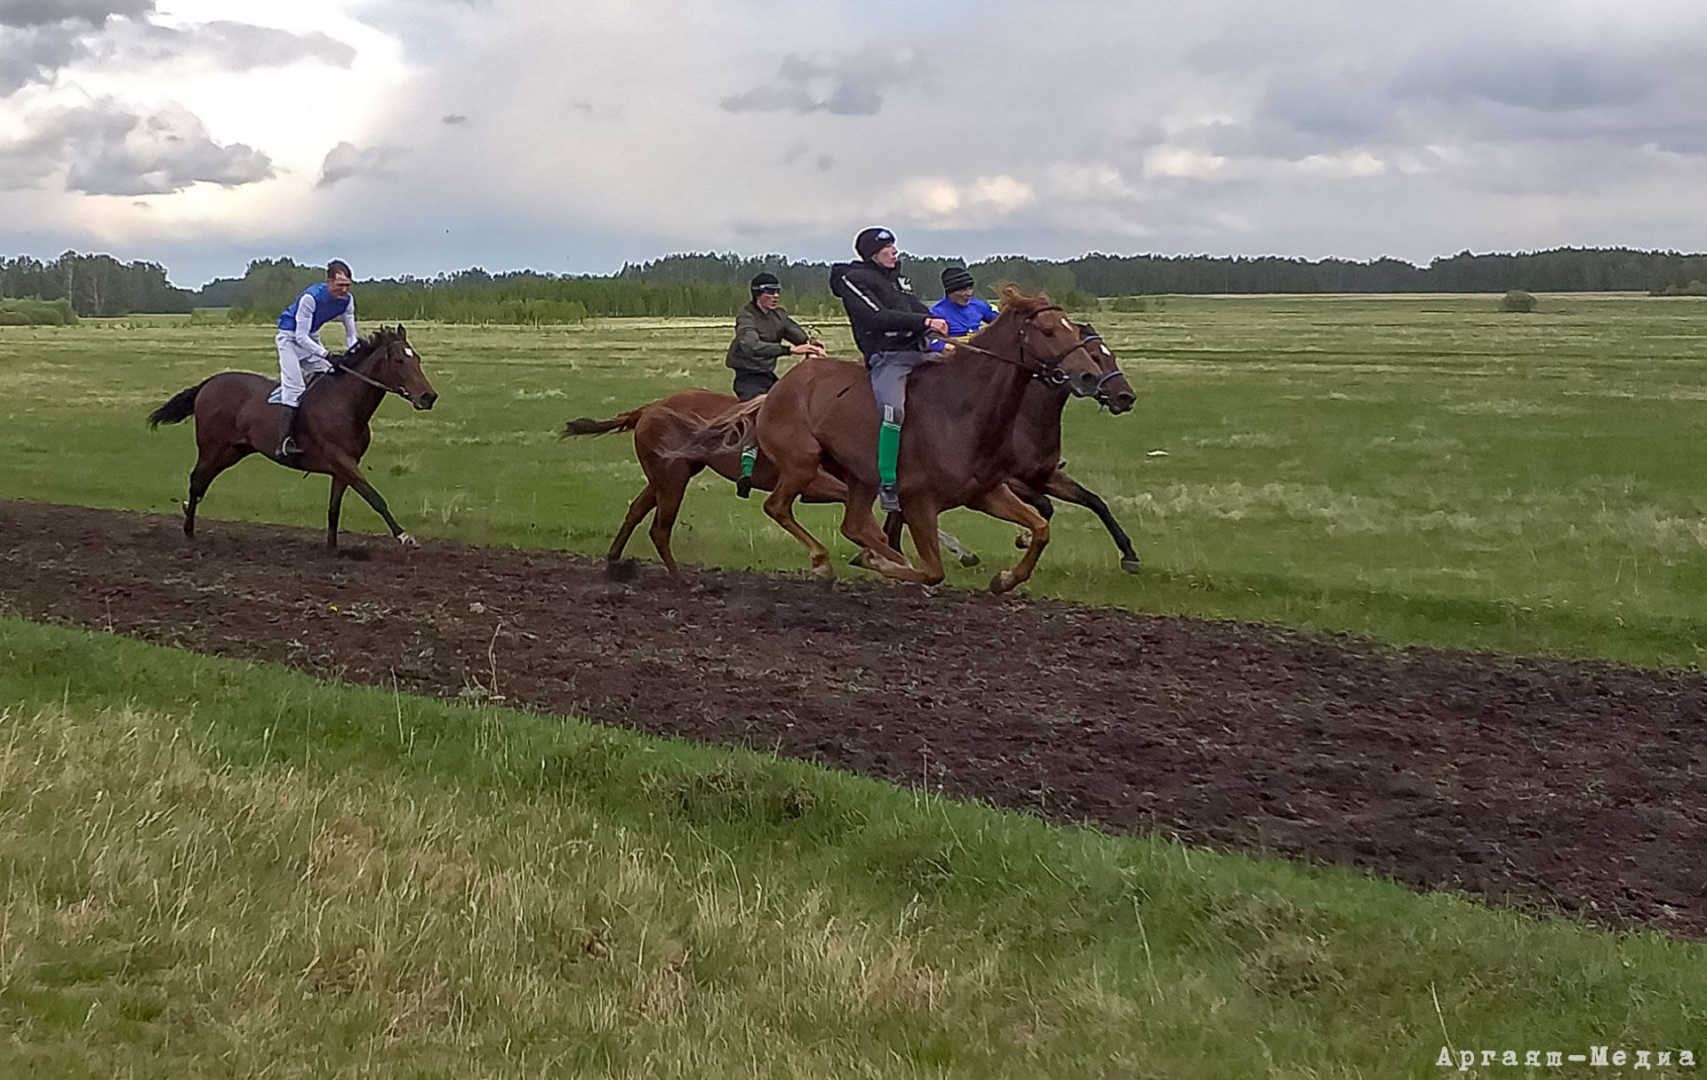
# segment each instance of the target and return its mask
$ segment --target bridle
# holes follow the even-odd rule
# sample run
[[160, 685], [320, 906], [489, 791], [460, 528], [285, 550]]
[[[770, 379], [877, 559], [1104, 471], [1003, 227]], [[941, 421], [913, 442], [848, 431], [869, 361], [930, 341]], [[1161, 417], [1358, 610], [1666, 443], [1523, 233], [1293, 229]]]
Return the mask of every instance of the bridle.
[[[1123, 372], [1117, 366], [1103, 375], [1099, 379], [1094, 389], [1094, 396], [1098, 402], [1100, 408], [1109, 406], [1104, 388], [1107, 383], [1118, 376], [1123, 376]], [[1081, 342], [1103, 342], [1102, 334], [1092, 333], [1081, 336]], [[1112, 359], [1114, 354], [1106, 349], [1106, 345], [1101, 345], [1104, 351]]]
[[[395, 394], [413, 404], [414, 400], [410, 394], [401, 388], [387, 385], [369, 376], [353, 367], [335, 362], [331, 362], [334, 373], [352, 375], [360, 381], [386, 392]], [[363, 356], [364, 361], [379, 350], [373, 349]], [[388, 349], [395, 346], [396, 342], [389, 342], [383, 347]]]
[[[1028, 335], [1034, 319], [1047, 312], [1060, 312], [1065, 316], [1064, 309], [1056, 305], [1048, 305], [1033, 310], [1023, 318], [1020, 333], [1020, 357], [1015, 358], [965, 342], [953, 342], [952, 346], [957, 352], [962, 349], [992, 358], [1018, 367], [1045, 384], [1058, 387], [1065, 385], [1072, 376], [1059, 365], [1074, 352], [1085, 348], [1084, 342], [1090, 339], [1083, 337], [1064, 353], [1054, 357], [1043, 357], [1030, 346]], [[1028, 352], [1036, 362], [1035, 368], [1024, 362]], [[1106, 376], [1098, 385], [1107, 380]]]

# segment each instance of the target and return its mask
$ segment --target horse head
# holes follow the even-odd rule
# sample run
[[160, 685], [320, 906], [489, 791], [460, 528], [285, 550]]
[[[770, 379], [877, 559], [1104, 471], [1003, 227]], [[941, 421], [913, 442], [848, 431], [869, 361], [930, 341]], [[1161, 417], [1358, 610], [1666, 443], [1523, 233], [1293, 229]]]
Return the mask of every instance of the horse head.
[[1088, 348], [1080, 330], [1045, 293], [1030, 297], [1009, 283], [1001, 288], [1002, 313], [986, 332], [994, 335], [1006, 320], [1013, 320], [1007, 329], [1018, 348], [1022, 365], [1030, 368], [1036, 376], [1051, 384], [1066, 387], [1074, 396], [1091, 397], [1096, 395], [1106, 373]]
[[422, 371], [420, 358], [407, 340], [405, 327], [399, 325], [394, 328], [382, 327], [368, 338], [362, 340], [351, 353], [348, 367], [387, 389], [404, 397], [418, 410], [430, 410], [439, 397]]
[[1079, 322], [1078, 326], [1083, 343], [1102, 373], [1095, 394], [1098, 403], [1107, 407], [1112, 414], [1118, 415], [1130, 410], [1135, 403], [1136, 394], [1123, 372], [1118, 368], [1118, 362], [1098, 332], [1089, 323]]

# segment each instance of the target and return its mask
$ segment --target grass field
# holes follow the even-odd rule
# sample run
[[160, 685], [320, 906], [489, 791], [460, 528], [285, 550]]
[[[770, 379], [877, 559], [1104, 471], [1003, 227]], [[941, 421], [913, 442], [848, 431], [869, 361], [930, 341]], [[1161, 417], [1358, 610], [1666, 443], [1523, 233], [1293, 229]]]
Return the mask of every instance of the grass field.
[[[1171, 298], [1146, 314], [1102, 314], [1096, 319], [1143, 395], [1134, 413], [1114, 419], [1081, 402], [1069, 407], [1066, 453], [1072, 474], [1106, 497], [1133, 534], [1147, 568], [1138, 578], [1121, 574], [1101, 528], [1085, 510], [1064, 508], [1032, 592], [1140, 609], [1348, 630], [1390, 640], [1699, 667], [1707, 651], [1707, 379], [1702, 378], [1707, 301], [1620, 296], [1545, 297], [1538, 315], [1497, 315], [1493, 296]], [[569, 416], [610, 414], [686, 386], [726, 387], [721, 320], [610, 321], [560, 329], [417, 326], [410, 331], [443, 398], [429, 415], [390, 401], [378, 415], [369, 471], [408, 527], [420, 535], [601, 553], [640, 481], [626, 436], [558, 443], [554, 433]], [[0, 456], [6, 495], [173, 513], [194, 451], [188, 428], [146, 432], [142, 416], [174, 391], [220, 369], [275, 366], [267, 330], [179, 319], [86, 320], [79, 328], [0, 328]], [[705, 564], [802, 570], [799, 547], [720, 479], [698, 480], [678, 532], [677, 557]], [[214, 484], [203, 515], [319, 526], [326, 489], [254, 458]], [[961, 510], [944, 521], [993, 561], [1010, 559], [1008, 528]], [[804, 519], [822, 538], [835, 539], [835, 510], [815, 509]], [[346, 528], [378, 529], [378, 521], [358, 502], [345, 512]], [[981, 587], [989, 570], [954, 571], [950, 581]], [[830, 343], [846, 346], [845, 327], [827, 325]]]
[[628, 736], [552, 718], [325, 685], [296, 673], [0, 617], [0, 1076], [656, 1076], [1333, 1078], [1533, 1074], [1515, 1069], [1443, 1070], [1438, 1055], [1491, 1050], [1671, 1052], [1673, 1065], [1639, 1075], [1690, 1076], [1679, 1051], [1707, 1051], [1707, 947], [1534, 919], [1358, 877], [1062, 828], [778, 760]]

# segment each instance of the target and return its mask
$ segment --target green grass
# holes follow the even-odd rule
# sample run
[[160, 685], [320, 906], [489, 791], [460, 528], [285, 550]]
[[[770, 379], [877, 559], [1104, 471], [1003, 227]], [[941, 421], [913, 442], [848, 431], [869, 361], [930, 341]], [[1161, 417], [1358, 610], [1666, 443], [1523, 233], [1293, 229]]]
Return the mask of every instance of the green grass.
[[[1134, 536], [1147, 570], [1135, 579], [1117, 571], [1114, 549], [1089, 513], [1064, 507], [1032, 592], [1153, 612], [1238, 618], [1358, 632], [1387, 640], [1701, 667], [1707, 645], [1707, 386], [1700, 373], [1707, 301], [1594, 295], [1544, 297], [1538, 314], [1500, 315], [1497, 296], [1171, 298], [1147, 312], [1096, 316], [1143, 397], [1133, 414], [1113, 419], [1080, 402], [1069, 407], [1065, 452], [1071, 473], [1107, 498]], [[443, 398], [430, 415], [390, 402], [379, 413], [369, 470], [407, 527], [421, 535], [600, 554], [641, 481], [626, 437], [556, 442], [566, 417], [611, 414], [686, 386], [726, 387], [724, 321], [680, 319], [552, 328], [415, 326], [410, 331]], [[0, 328], [0, 452], [7, 495], [174, 513], [194, 453], [188, 429], [146, 433], [141, 418], [174, 391], [222, 368], [274, 366], [266, 328], [198, 325], [184, 319], [88, 321], [76, 328]], [[802, 550], [723, 480], [698, 480], [678, 530], [677, 557], [702, 564], [803, 570]], [[253, 459], [213, 485], [203, 515], [320, 526], [326, 489]], [[1012, 549], [1009, 528], [961, 510], [944, 523], [985, 554], [986, 568], [951, 571], [951, 580], [978, 588]], [[836, 509], [807, 509], [807, 526], [851, 555], [835, 532]], [[377, 529], [366, 507], [351, 506], [345, 527]], [[847, 346], [845, 326], [825, 325], [832, 345]], [[631, 552], [651, 557], [643, 530]]]
[[0, 1076], [340, 1076], [877, 1076], [1434, 1077], [1440, 1048], [1707, 1050], [1707, 950], [1651, 935], [1609, 935], [1362, 878], [1069, 829], [764, 757], [630, 736], [561, 719], [328, 685], [273, 666], [196, 656], [114, 637], [0, 619]]

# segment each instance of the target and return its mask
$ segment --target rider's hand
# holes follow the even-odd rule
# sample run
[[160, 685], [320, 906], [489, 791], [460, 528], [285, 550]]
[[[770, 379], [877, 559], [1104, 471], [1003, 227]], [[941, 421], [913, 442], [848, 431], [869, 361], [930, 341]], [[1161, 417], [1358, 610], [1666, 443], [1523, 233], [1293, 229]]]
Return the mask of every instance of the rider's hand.
[[807, 355], [821, 357], [827, 355], [825, 350], [820, 346], [809, 342], [792, 345], [789, 352], [794, 355]]
[[949, 332], [948, 325], [944, 319], [938, 318], [930, 318], [926, 320], [925, 328], [938, 334], [946, 337]]

